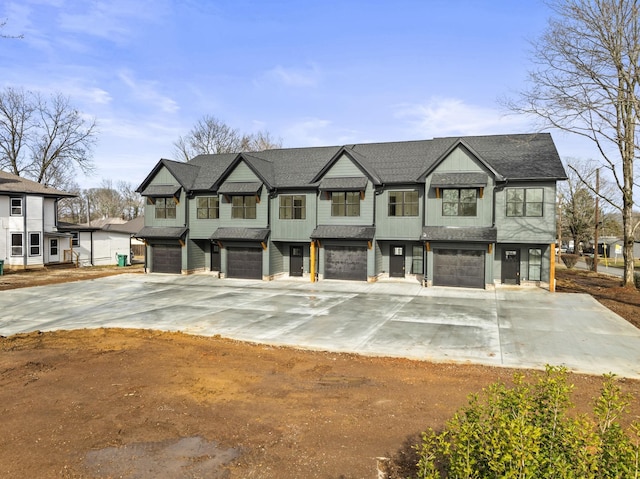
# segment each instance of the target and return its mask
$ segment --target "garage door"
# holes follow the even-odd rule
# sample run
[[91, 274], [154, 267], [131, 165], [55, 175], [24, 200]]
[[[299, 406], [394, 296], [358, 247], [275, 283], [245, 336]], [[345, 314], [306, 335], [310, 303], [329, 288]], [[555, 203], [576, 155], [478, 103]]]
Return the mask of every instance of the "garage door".
[[152, 255], [152, 271], [158, 273], [162, 273], [181, 274], [181, 247], [178, 245], [155, 245], [151, 247]]
[[366, 247], [343, 246], [325, 246], [325, 262], [324, 275], [326, 279], [356, 280], [363, 281], [367, 281], [367, 251]]
[[485, 288], [484, 265], [485, 255], [484, 251], [478, 250], [434, 249], [434, 277], [433, 284], [439, 286], [448, 286], [481, 288]]
[[230, 278], [257, 279], [262, 279], [262, 249], [258, 248], [238, 247], [233, 248], [228, 248], [227, 259], [227, 276]]

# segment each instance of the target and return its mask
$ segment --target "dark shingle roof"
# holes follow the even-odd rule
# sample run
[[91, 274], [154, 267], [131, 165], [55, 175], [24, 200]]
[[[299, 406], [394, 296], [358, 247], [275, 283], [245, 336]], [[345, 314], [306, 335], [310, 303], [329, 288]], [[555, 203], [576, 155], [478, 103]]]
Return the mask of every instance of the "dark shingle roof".
[[224, 182], [220, 187], [217, 192], [221, 194], [232, 195], [246, 195], [255, 194], [259, 191], [262, 186], [262, 182]]
[[170, 185], [148, 185], [144, 190], [140, 192], [141, 196], [158, 197], [173, 197], [177, 195], [181, 188], [180, 186]]
[[445, 173], [434, 173], [431, 182], [432, 187], [464, 186], [469, 187], [483, 187], [487, 185], [488, 177], [485, 173], [477, 172], [447, 172]]
[[318, 188], [322, 191], [364, 191], [367, 185], [367, 177], [337, 177], [335, 178], [331, 178], [324, 178], [320, 183]]
[[327, 225], [319, 225], [314, 230], [310, 236], [311, 239], [340, 239], [363, 240], [372, 240], [375, 234], [375, 226]]
[[76, 195], [55, 189], [42, 184], [4, 171], [0, 171], [0, 193], [22, 193], [53, 197], [75, 197]]
[[252, 228], [230, 227], [221, 227], [216, 229], [216, 230], [210, 238], [212, 240], [218, 240], [222, 241], [226, 240], [231, 241], [258, 241], [262, 242], [267, 240], [270, 230], [269, 228]]
[[[392, 184], [415, 183], [433, 170], [449, 151], [458, 146], [464, 147], [500, 179], [558, 180], [567, 178], [550, 133], [526, 134], [438, 138], [428, 140], [321, 147], [279, 149], [237, 154], [199, 155], [187, 163], [174, 162], [169, 160], [160, 160], [187, 190], [200, 191], [215, 189], [232, 169], [234, 162], [245, 161], [269, 189], [275, 188], [284, 189], [316, 187], [328, 165], [343, 153], [351, 156], [363, 173], [375, 184]], [[150, 181], [151, 174], [141, 187]]]
[[425, 226], [420, 239], [424, 241], [444, 241], [485, 242], [492, 243], [496, 242], [497, 236], [497, 229], [494, 227], [464, 227], [442, 226]]
[[184, 227], [156, 227], [144, 226], [134, 237], [145, 239], [180, 239], [184, 237], [188, 230], [188, 228]]

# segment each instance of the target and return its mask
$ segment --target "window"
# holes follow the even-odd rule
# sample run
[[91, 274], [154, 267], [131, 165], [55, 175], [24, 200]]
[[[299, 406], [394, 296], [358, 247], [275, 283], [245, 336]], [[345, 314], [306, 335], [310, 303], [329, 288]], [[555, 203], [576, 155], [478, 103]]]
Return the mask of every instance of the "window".
[[197, 219], [215, 219], [219, 218], [219, 197], [197, 197]]
[[155, 219], [176, 219], [176, 203], [175, 198], [156, 198], [155, 203]]
[[306, 219], [306, 196], [302, 195], [282, 195], [280, 198], [279, 219]]
[[29, 233], [29, 256], [40, 256], [41, 252], [41, 244], [40, 237], [41, 239], [40, 233]]
[[443, 216], [476, 216], [477, 210], [477, 189], [443, 189], [443, 203], [442, 212]]
[[389, 193], [388, 216], [418, 216], [418, 191], [390, 191]]
[[520, 217], [524, 216], [533, 217], [539, 217], [543, 216], [543, 188], [508, 188], [506, 194], [506, 215], [509, 217]]
[[421, 275], [424, 273], [423, 264], [423, 249], [422, 245], [414, 245], [412, 249], [412, 274], [417, 274]]
[[22, 256], [23, 252], [23, 237], [22, 233], [11, 233], [11, 256]]
[[23, 207], [22, 206], [22, 198], [20, 198], [14, 197], [10, 199], [10, 215], [13, 216], [22, 216]]
[[528, 279], [531, 281], [541, 281], [541, 267], [542, 253], [541, 249], [529, 249], [529, 266]]
[[79, 232], [77, 231], [73, 231], [75, 232], [71, 232], [72, 238], [72, 242], [71, 240], [72, 247], [78, 247], [80, 244], [79, 236]]
[[360, 192], [332, 192], [332, 206], [331, 215], [336, 217], [341, 216], [353, 217], [360, 216]]
[[256, 219], [256, 196], [232, 196], [232, 213], [231, 217], [241, 219]]

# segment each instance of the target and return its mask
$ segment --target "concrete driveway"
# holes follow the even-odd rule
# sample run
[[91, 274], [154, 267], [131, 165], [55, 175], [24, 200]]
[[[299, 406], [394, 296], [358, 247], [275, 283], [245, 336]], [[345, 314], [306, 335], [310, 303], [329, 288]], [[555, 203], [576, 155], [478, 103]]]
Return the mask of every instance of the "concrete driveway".
[[640, 378], [640, 331], [587, 295], [551, 293], [536, 288], [487, 291], [450, 288], [424, 288], [413, 282], [379, 282], [374, 284], [336, 281], [325, 281], [313, 284], [306, 281], [280, 280], [269, 282], [230, 279], [220, 280], [206, 274], [189, 276], [125, 274], [96, 280], [20, 289], [0, 292], [0, 335], [42, 330], [112, 327], [156, 329], [202, 335], [216, 335], [245, 341], [312, 349], [401, 357], [442, 362], [471, 363], [518, 368], [543, 368], [546, 364], [563, 365], [576, 372], [599, 374], [612, 372], [623, 377]]

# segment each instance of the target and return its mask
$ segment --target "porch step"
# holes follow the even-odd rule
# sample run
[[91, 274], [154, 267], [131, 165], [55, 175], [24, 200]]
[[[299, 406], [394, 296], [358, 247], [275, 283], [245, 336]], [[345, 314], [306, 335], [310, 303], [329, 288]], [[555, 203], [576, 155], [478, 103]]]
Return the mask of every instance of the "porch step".
[[59, 262], [57, 263], [49, 263], [45, 264], [45, 268], [48, 269], [73, 269], [77, 267], [76, 263], [70, 262]]

